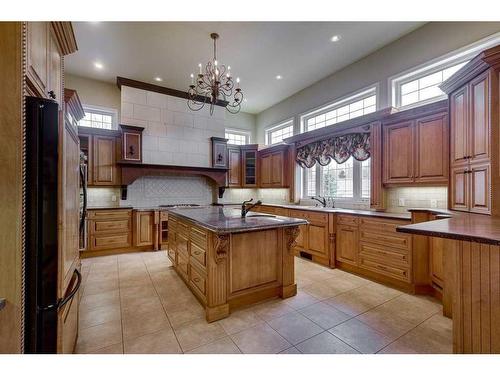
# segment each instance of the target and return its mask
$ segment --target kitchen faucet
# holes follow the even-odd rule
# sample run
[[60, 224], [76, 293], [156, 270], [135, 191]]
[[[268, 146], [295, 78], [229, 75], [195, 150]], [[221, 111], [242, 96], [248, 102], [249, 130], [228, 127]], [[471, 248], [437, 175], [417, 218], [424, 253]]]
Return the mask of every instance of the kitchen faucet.
[[315, 200], [322, 204], [322, 207], [326, 207], [327, 205], [326, 198], [324, 197], [319, 196], [317, 197], [310, 197], [310, 199]]
[[246, 207], [247, 203], [249, 203], [253, 201], [253, 198], [249, 199], [251, 200], [244, 201], [242, 204], [241, 211], [241, 217], [244, 218], [245, 218], [248, 212], [253, 208], [258, 205], [260, 205], [262, 204], [261, 200], [259, 200], [255, 203], [251, 205], [248, 207]]

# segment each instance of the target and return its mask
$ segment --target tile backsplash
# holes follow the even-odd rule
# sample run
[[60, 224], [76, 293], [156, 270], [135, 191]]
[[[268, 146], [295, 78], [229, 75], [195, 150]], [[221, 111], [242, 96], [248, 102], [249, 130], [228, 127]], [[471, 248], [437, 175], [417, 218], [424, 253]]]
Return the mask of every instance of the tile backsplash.
[[394, 212], [406, 212], [408, 208], [438, 208], [447, 209], [447, 187], [399, 187], [397, 188], [388, 188], [386, 192], [387, 194], [387, 211]]
[[219, 203], [240, 203], [251, 198], [253, 198], [255, 201], [260, 199], [265, 203], [285, 204], [289, 202], [289, 189], [252, 189], [250, 188], [246, 189], [234, 188], [226, 189], [223, 197], [218, 200]]
[[153, 207], [166, 204], [195, 204], [206, 205], [215, 202], [215, 187], [209, 180], [204, 177], [199, 176], [151, 176], [149, 177], [143, 177], [138, 179], [128, 186], [127, 195], [127, 199], [119, 201], [121, 206], [146, 207]]

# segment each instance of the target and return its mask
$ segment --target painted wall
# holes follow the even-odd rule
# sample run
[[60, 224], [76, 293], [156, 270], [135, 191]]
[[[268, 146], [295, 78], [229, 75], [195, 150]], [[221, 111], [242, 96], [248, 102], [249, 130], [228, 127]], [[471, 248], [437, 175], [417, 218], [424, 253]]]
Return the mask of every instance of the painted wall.
[[120, 91], [116, 85], [106, 82], [99, 81], [87, 78], [66, 74], [65, 75], [65, 87], [67, 88], [76, 90], [83, 105], [87, 104], [88, 105], [111, 108], [118, 111], [118, 118], [120, 118], [121, 104], [121, 95]]
[[265, 128], [286, 119], [295, 117], [297, 127], [299, 115], [310, 110], [376, 83], [379, 83], [379, 108], [387, 107], [390, 103], [389, 96], [390, 92], [388, 81], [390, 77], [477, 41], [485, 37], [500, 31], [500, 22], [434, 22], [429, 23], [381, 49], [356, 62], [320, 81], [302, 90], [290, 97], [258, 114], [256, 122], [257, 132], [257, 142], [264, 143]]

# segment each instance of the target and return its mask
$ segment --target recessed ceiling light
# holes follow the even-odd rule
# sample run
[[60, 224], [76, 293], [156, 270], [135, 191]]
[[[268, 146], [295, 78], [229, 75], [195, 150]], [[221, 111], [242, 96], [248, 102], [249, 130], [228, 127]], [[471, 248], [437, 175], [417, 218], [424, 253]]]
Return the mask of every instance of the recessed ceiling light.
[[339, 35], [333, 35], [331, 38], [331, 42], [336, 42], [340, 40], [341, 38], [341, 36]]
[[94, 62], [94, 64], [95, 68], [99, 69], [103, 69], [103, 64], [99, 62]]
[[281, 80], [283, 77], [281, 75], [277, 75], [275, 78], [278, 80]]
[[154, 80], [158, 82], [160, 82], [164, 80], [160, 77], [155, 77]]

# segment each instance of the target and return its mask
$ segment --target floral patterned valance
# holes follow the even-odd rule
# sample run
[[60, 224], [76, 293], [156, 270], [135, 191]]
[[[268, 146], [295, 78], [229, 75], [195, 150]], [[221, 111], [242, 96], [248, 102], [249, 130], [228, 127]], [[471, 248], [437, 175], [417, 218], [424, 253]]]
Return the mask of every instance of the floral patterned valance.
[[352, 156], [359, 161], [364, 161], [370, 157], [370, 133], [352, 133], [314, 142], [303, 146], [297, 149], [297, 154], [296, 161], [301, 167], [312, 168], [317, 162], [323, 166], [328, 165], [332, 159], [341, 164], [348, 160]]

